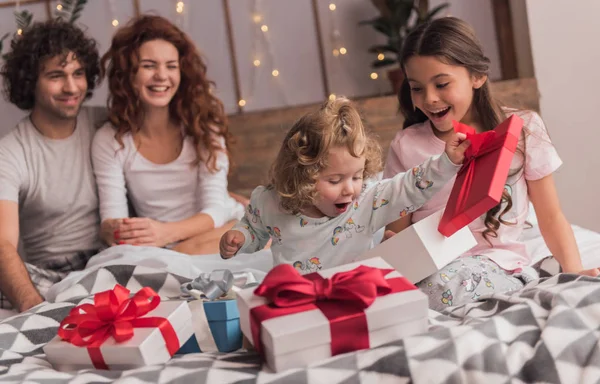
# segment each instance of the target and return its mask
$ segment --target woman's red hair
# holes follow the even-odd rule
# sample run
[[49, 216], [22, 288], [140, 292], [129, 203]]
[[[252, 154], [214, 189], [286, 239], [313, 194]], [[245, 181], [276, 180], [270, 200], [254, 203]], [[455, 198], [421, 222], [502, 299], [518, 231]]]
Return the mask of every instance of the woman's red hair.
[[[227, 126], [227, 121], [222, 102], [211, 94], [211, 83], [206, 76], [207, 68], [194, 44], [186, 34], [166, 19], [160, 16], [144, 15], [130, 21], [127, 25], [118, 30], [112, 40], [111, 47], [101, 60], [102, 76], [107, 75], [110, 93], [108, 100], [109, 119], [117, 131], [115, 137], [122, 146], [122, 136], [128, 132], [136, 133], [140, 130], [143, 119], [143, 109], [138, 96], [132, 85], [135, 76], [139, 68], [139, 49], [145, 42], [161, 39], [173, 44], [179, 52], [181, 79], [179, 87], [169, 105], [170, 118], [184, 127], [186, 133], [193, 138], [198, 156], [197, 162], [205, 162], [209, 170], [216, 171], [216, 152], [222, 150], [227, 151], [230, 143], [230, 136]], [[221, 136], [225, 144], [224, 149], [217, 137]]]

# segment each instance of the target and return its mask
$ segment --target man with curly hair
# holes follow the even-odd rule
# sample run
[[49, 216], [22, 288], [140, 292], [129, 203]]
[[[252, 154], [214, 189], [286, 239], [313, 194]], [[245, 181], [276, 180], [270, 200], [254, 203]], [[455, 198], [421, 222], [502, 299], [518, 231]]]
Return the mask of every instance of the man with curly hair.
[[49, 287], [64, 278], [70, 271], [83, 269], [89, 259], [100, 248], [98, 202], [90, 155], [91, 138], [103, 117], [92, 108], [82, 108], [83, 101], [89, 98], [99, 79], [99, 58], [96, 42], [70, 23], [58, 20], [35, 24], [14, 40], [1, 72], [6, 99], [21, 109], [31, 112], [10, 133], [0, 140], [0, 308], [13, 308], [22, 312], [42, 302]]

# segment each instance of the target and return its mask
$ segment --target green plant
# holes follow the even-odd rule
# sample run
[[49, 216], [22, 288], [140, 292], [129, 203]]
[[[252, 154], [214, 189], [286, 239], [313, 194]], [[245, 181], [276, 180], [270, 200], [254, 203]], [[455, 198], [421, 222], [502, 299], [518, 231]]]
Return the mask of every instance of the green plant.
[[11, 34], [7, 33], [5, 35], [0, 38], [0, 53], [2, 52], [4, 40]]
[[379, 57], [372, 62], [372, 68], [379, 68], [399, 63], [399, 58], [405, 38], [409, 33], [419, 25], [432, 19], [442, 11], [449, 6], [449, 3], [443, 3], [430, 10], [429, 9], [427, 0], [370, 0], [378, 9], [381, 15], [373, 19], [361, 21], [358, 25], [370, 25], [377, 31], [383, 34], [387, 37], [387, 44], [372, 45], [368, 51], [375, 54]]
[[30, 26], [31, 23], [33, 18], [33, 14], [26, 10], [25, 10], [18, 12], [19, 11], [14, 11], [15, 20], [17, 25], [18, 30], [22, 31], [26, 29]]
[[[58, 18], [66, 20], [70, 23], [74, 23], [81, 15], [82, 11], [88, 0], [62, 0], [60, 3], [61, 9], [56, 11], [55, 18]], [[17, 32], [13, 33], [13, 38], [17, 38], [21, 33], [29, 28], [33, 19], [33, 14], [27, 10], [23, 10], [21, 11], [14, 11], [14, 14], [17, 27]], [[6, 33], [0, 40], [0, 54], [2, 54], [4, 42], [11, 33]], [[3, 59], [7, 55], [2, 55]]]
[[[17, 25], [17, 32], [13, 36], [13, 38], [21, 33], [29, 27], [33, 18], [33, 14], [26, 10], [21, 11], [14, 11], [15, 20]], [[11, 34], [7, 32], [0, 40], [0, 53], [2, 53], [4, 40]], [[6, 55], [2, 55], [2, 58], [5, 58]]]
[[71, 23], [75, 22], [80, 16], [83, 9], [87, 2], [87, 0], [61, 0], [61, 10], [56, 12], [56, 18], [62, 18], [66, 20]]

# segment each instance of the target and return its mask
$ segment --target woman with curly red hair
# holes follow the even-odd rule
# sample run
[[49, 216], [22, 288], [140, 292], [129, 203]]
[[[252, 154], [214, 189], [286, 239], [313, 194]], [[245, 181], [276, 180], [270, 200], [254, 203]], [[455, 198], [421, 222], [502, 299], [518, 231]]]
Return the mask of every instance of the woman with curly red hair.
[[[111, 46], [100, 62], [108, 79], [110, 94], [108, 102], [109, 120], [96, 134], [92, 147], [93, 164], [98, 186], [103, 239], [109, 244], [128, 244], [165, 247], [191, 254], [216, 253], [219, 237], [243, 215], [244, 207], [229, 195], [227, 189], [229, 134], [222, 102], [211, 94], [211, 83], [206, 76], [207, 68], [194, 44], [184, 32], [162, 17], [145, 15], [133, 20], [114, 34]], [[136, 217], [130, 217], [128, 198], [135, 213]]]

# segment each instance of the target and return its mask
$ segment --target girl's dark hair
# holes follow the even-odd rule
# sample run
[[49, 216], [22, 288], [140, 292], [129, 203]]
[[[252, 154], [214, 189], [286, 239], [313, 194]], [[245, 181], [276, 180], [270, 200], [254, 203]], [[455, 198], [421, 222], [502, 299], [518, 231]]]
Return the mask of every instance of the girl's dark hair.
[[[506, 115], [500, 105], [492, 96], [489, 84], [489, 71], [490, 60], [484, 55], [483, 48], [470, 25], [456, 17], [443, 17], [420, 25], [406, 37], [401, 54], [400, 60], [403, 71], [406, 76], [406, 63], [413, 56], [433, 56], [447, 64], [465, 67], [473, 75], [485, 75], [488, 79], [480, 88], [474, 90], [472, 105], [476, 117], [485, 131], [492, 130], [500, 123], [506, 119]], [[511, 225], [515, 224], [502, 219], [504, 215], [509, 212], [513, 204], [510, 194], [505, 189], [500, 203], [488, 211], [484, 221], [486, 228], [482, 235], [488, 240], [488, 236], [496, 237], [500, 224]], [[400, 109], [405, 118], [403, 128], [429, 120], [424, 113], [413, 106], [410, 87], [405, 75], [404, 80], [398, 95]], [[523, 167], [525, 160], [525, 148], [523, 139], [523, 146], [518, 149], [523, 158]], [[510, 175], [517, 174], [522, 168], [514, 171]], [[507, 205], [502, 209], [503, 202]]]
[[16, 35], [11, 44], [11, 50], [7, 53], [5, 61], [0, 73], [3, 78], [5, 96], [7, 100], [23, 110], [32, 110], [35, 104], [35, 91], [40, 72], [44, 63], [48, 60], [57, 56], [62, 56], [66, 59], [67, 55], [72, 52], [85, 71], [88, 89], [86, 99], [90, 97], [100, 78], [99, 55], [96, 42], [93, 38], [86, 37], [83, 31], [72, 24], [60, 19], [53, 19], [45, 22], [37, 22], [24, 31], [22, 35]]

